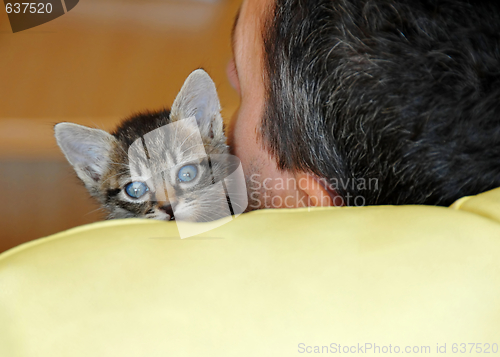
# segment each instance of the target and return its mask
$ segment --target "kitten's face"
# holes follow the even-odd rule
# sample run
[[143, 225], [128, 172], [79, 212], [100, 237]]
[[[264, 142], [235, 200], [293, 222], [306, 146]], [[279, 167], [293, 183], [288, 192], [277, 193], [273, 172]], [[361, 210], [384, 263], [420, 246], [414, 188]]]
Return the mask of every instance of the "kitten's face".
[[225, 140], [219, 103], [213, 82], [205, 72], [197, 70], [189, 76], [174, 103], [171, 112], [164, 111], [138, 115], [123, 123], [112, 135], [104, 131], [69, 123], [58, 123], [55, 128], [57, 142], [92, 196], [96, 198], [109, 213], [108, 218], [124, 218], [135, 217], [165, 220], [210, 221], [230, 215], [225, 191], [221, 182], [229, 173]]
[[210, 221], [229, 215], [226, 196], [219, 179], [227, 176], [227, 166], [225, 160], [227, 149], [223, 141], [215, 143], [207, 138], [201, 138], [196, 122], [182, 120], [154, 131], [152, 140], [145, 139], [146, 151], [140, 139], [128, 148], [118, 141], [111, 151], [109, 168], [101, 178], [99, 192], [103, 193], [104, 205], [110, 213], [110, 218], [143, 217], [164, 220]]

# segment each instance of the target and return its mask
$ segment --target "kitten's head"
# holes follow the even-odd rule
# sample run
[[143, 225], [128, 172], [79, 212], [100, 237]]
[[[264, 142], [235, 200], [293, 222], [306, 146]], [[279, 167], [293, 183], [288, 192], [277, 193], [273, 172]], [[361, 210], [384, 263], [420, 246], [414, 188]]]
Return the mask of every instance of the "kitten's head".
[[219, 102], [214, 83], [203, 70], [196, 70], [187, 79], [174, 102], [171, 112], [166, 110], [136, 115], [123, 122], [113, 134], [104, 131], [71, 123], [60, 123], [55, 126], [55, 136], [58, 144], [91, 195], [96, 198], [109, 213], [108, 218], [123, 218], [134, 217], [166, 220], [209, 221], [230, 215], [225, 192], [219, 181], [228, 175], [227, 148]]

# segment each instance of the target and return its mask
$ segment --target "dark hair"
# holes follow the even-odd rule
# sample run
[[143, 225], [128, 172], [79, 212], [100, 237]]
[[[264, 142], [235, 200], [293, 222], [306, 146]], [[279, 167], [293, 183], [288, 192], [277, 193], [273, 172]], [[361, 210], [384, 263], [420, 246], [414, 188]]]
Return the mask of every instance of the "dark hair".
[[495, 2], [458, 0], [277, 0], [265, 27], [264, 39], [266, 83], [266, 105], [262, 123], [263, 142], [281, 169], [310, 172], [320, 177], [344, 182], [373, 179], [378, 180], [378, 185], [364, 191], [355, 185], [337, 185], [337, 192], [344, 198], [348, 195], [363, 195], [367, 204], [424, 204], [449, 205], [462, 196], [476, 194], [500, 186], [500, 11]]

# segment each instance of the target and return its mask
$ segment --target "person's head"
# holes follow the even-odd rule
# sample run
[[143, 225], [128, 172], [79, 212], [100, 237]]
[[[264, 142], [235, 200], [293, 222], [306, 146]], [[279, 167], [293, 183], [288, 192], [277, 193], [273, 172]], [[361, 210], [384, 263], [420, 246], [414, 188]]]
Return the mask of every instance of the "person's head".
[[448, 205], [461, 196], [475, 194], [500, 185], [500, 10], [486, 1], [436, 0], [418, 1], [412, 0], [252, 0], [243, 2], [233, 33], [234, 67], [228, 69], [231, 81], [240, 94], [241, 104], [233, 123], [231, 142], [234, 152], [242, 160], [251, 196], [250, 207], [287, 207], [305, 205], [343, 205], [419, 203]]

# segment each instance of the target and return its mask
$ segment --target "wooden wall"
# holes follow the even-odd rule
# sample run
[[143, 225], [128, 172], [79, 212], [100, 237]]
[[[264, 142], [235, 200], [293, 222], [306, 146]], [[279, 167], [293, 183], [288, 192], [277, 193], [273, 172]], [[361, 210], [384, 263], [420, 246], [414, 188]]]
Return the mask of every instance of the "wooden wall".
[[158, 109], [171, 104], [187, 75], [196, 68], [203, 67], [210, 73], [218, 88], [225, 119], [229, 119], [238, 105], [238, 99], [225, 77], [225, 66], [231, 55], [230, 34], [233, 19], [240, 1], [140, 0], [82, 0], [71, 12], [46, 24], [13, 35], [5, 11], [0, 12], [0, 252], [27, 241], [101, 219], [98, 208], [90, 199], [59, 151], [53, 138], [52, 127], [56, 122], [67, 121], [108, 129], [113, 128], [121, 118], [145, 109]]

